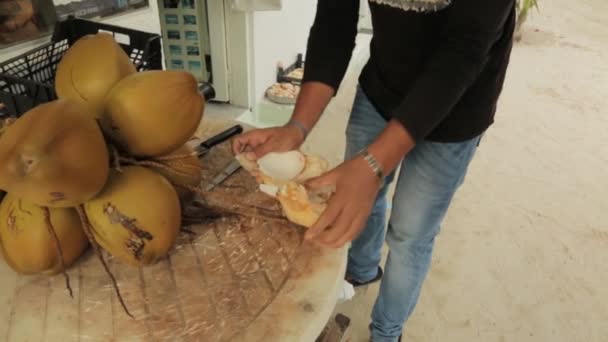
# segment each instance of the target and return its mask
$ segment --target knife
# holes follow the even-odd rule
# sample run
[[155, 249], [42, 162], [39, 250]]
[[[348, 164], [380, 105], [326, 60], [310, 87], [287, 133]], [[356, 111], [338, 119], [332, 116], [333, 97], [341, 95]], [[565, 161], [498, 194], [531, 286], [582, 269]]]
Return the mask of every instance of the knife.
[[195, 148], [199, 158], [203, 157], [204, 155], [208, 153], [211, 148], [227, 140], [236, 135], [242, 133], [243, 129], [241, 125], [235, 125], [216, 135], [204, 141]]
[[216, 186], [220, 184], [227, 178], [239, 169], [241, 166], [237, 159], [233, 159], [224, 170], [217, 175], [216, 175], [210, 183], [206, 186], [205, 191], [210, 191]]

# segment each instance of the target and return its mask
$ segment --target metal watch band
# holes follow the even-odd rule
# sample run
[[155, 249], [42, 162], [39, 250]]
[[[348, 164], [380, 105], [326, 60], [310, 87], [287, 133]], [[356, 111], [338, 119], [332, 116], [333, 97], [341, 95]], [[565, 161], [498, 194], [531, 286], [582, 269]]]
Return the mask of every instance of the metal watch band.
[[363, 149], [360, 153], [368, 164], [372, 170], [376, 175], [378, 179], [382, 182], [384, 181], [384, 173], [380, 164], [379, 163], [375, 158], [367, 149]]

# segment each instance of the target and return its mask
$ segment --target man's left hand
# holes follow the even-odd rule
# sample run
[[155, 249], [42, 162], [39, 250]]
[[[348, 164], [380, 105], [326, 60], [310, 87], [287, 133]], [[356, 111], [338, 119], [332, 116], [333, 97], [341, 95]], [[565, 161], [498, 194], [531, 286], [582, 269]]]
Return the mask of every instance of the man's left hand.
[[363, 229], [372, 210], [379, 188], [379, 180], [363, 158], [359, 156], [351, 160], [345, 162], [327, 173], [308, 182], [307, 186], [313, 190], [325, 186], [335, 186], [335, 191], [329, 200], [327, 208], [314, 225], [306, 231], [305, 239], [313, 241], [325, 247], [341, 248], [344, 244], [349, 242], [356, 238]]

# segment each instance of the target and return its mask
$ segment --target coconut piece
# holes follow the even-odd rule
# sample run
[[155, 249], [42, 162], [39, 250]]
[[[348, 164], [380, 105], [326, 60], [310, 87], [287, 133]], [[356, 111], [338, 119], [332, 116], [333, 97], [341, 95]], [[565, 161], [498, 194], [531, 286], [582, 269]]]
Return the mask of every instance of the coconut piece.
[[289, 221], [308, 228], [315, 224], [316, 222], [327, 207], [326, 202], [312, 202], [306, 189], [303, 185], [294, 182], [290, 182], [280, 188], [277, 194], [277, 198], [281, 204], [283, 212]]
[[301, 173], [293, 180], [297, 182], [301, 183], [316, 177], [318, 177], [327, 172], [329, 168], [329, 164], [327, 160], [321, 157], [316, 155], [306, 154], [305, 157], [306, 162], [305, 167]]
[[257, 171], [259, 170], [258, 165], [256, 161], [248, 159], [245, 153], [240, 153], [235, 156], [235, 158], [246, 171], [250, 173]]
[[259, 187], [260, 191], [272, 197], [276, 197], [279, 190], [279, 187], [275, 185], [269, 184], [260, 184]]

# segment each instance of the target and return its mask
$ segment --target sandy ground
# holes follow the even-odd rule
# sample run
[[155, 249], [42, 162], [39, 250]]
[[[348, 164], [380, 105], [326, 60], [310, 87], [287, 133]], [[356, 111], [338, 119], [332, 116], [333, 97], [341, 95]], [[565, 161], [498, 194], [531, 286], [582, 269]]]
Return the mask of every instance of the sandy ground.
[[[431, 271], [424, 287], [418, 307], [406, 326], [405, 341], [518, 341], [558, 341], [587, 342], [608, 341], [608, 174], [608, 3], [603, 0], [541, 1], [541, 11], [533, 13], [523, 32], [523, 40], [516, 45], [495, 125], [490, 129], [473, 162], [466, 182], [457, 195], [438, 238]], [[336, 164], [341, 160], [344, 148], [343, 133], [354, 90], [357, 73], [367, 56], [369, 36], [363, 35], [343, 88], [310, 138], [306, 148], [323, 154]], [[368, 341], [367, 325], [377, 289], [376, 284], [359, 292], [353, 300], [339, 306], [336, 311], [345, 313], [353, 319], [353, 342]]]

